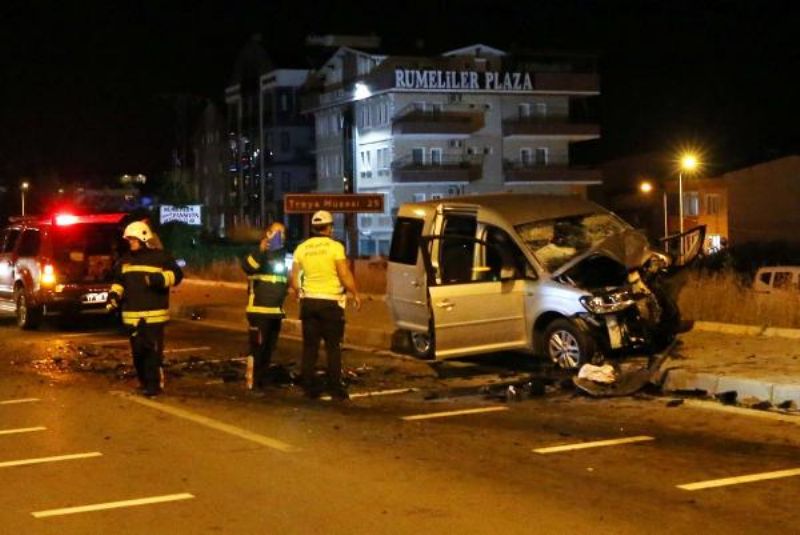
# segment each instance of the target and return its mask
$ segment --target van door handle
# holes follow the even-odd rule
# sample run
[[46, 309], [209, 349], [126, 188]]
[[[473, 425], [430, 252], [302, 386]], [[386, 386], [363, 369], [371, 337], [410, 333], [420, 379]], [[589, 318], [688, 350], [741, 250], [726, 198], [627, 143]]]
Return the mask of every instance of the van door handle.
[[454, 303], [448, 300], [443, 300], [435, 304], [438, 308], [451, 309], [454, 307]]

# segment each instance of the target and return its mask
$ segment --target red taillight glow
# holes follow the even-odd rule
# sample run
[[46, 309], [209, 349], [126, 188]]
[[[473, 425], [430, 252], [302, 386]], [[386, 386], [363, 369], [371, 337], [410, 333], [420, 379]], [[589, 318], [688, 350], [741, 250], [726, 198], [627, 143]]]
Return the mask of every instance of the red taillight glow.
[[78, 222], [78, 217], [74, 215], [70, 214], [59, 214], [55, 216], [55, 224], [59, 226], [65, 226], [72, 225]]
[[41, 277], [41, 285], [53, 285], [56, 281], [56, 276], [54, 267], [50, 264], [48, 264], [43, 267]]

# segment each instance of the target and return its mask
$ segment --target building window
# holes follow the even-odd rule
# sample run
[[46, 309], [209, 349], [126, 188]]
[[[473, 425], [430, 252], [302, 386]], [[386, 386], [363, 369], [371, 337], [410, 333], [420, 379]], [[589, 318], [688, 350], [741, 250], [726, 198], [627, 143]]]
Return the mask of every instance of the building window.
[[706, 203], [706, 215], [718, 215], [720, 212], [720, 203], [721, 199], [719, 194], [707, 194], [705, 199]]
[[281, 152], [285, 153], [290, 151], [291, 147], [291, 143], [290, 136], [288, 132], [281, 132], [280, 137], [281, 148]]
[[424, 165], [425, 161], [425, 149], [421, 147], [416, 147], [412, 149], [412, 163], [415, 165]]
[[413, 202], [422, 202], [426, 200], [426, 194], [424, 193], [414, 193], [413, 196]]
[[520, 162], [522, 166], [527, 167], [531, 166], [533, 163], [533, 154], [531, 148], [521, 148], [520, 151]]
[[547, 104], [543, 102], [539, 102], [535, 104], [535, 115], [538, 117], [546, 117], [547, 113]]
[[288, 95], [284, 93], [284, 94], [281, 95], [281, 111], [286, 112], [289, 110], [289, 102]]
[[442, 148], [431, 148], [430, 152], [431, 158], [431, 164], [438, 166], [442, 165]]
[[683, 196], [684, 211], [684, 216], [697, 217], [700, 213], [700, 198], [698, 192], [685, 192]]
[[535, 150], [535, 165], [547, 165], [548, 161], [548, 149], [545, 147], [537, 147]]
[[529, 117], [530, 117], [530, 104], [528, 103], [520, 103], [518, 106], [518, 110], [519, 118], [521, 119], [525, 119]]

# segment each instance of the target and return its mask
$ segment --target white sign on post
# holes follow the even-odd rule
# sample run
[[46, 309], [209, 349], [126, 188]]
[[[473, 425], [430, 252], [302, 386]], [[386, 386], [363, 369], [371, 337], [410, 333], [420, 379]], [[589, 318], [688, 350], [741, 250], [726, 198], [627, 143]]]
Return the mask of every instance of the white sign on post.
[[201, 211], [201, 205], [186, 205], [182, 206], [166, 205], [160, 205], [160, 223], [163, 224], [172, 221], [180, 222], [192, 226], [202, 226]]

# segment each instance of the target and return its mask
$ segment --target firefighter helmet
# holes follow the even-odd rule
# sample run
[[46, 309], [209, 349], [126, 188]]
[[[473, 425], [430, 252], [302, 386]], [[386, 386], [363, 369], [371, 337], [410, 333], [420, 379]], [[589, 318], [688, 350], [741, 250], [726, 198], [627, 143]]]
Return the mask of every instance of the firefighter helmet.
[[123, 238], [136, 238], [146, 244], [152, 236], [152, 232], [146, 223], [139, 221], [128, 224], [123, 233]]

